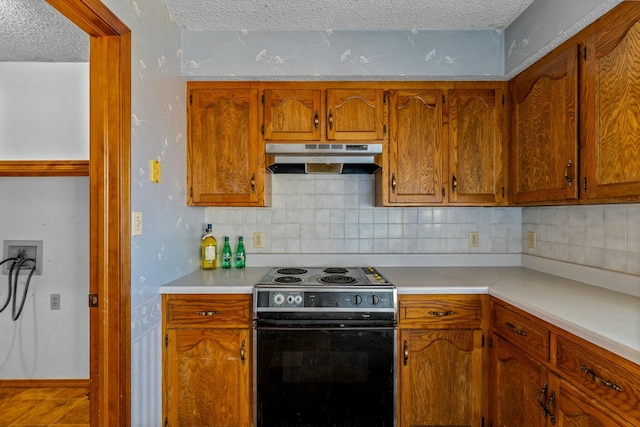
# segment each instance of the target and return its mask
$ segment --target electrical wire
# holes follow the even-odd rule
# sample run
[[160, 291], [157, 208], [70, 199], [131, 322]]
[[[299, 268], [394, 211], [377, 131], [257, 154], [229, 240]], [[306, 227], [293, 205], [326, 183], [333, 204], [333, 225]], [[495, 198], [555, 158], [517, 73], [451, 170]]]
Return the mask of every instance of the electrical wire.
[[[12, 307], [12, 320], [15, 321], [18, 319], [23, 309], [26, 302], [29, 287], [31, 278], [36, 270], [36, 263], [35, 259], [31, 258], [23, 258], [19, 263], [17, 267], [17, 271], [15, 276], [13, 293], [14, 295]], [[33, 262], [33, 265], [27, 277], [21, 303], [16, 314], [16, 304], [18, 297], [18, 291], [17, 293], [19, 273], [22, 267], [26, 262]]]
[[13, 271], [19, 260], [19, 258], [8, 258], [0, 262], [0, 266], [10, 261], [14, 261], [10, 269], [8, 281], [8, 293], [6, 301], [2, 306], [0, 309], [0, 313], [4, 311], [8, 306], [11, 300], [12, 292], [12, 281]]

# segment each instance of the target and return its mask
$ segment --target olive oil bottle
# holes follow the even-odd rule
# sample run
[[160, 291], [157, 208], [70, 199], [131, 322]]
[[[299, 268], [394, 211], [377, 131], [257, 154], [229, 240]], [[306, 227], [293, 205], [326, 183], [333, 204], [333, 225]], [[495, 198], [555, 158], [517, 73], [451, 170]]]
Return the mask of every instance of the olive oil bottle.
[[201, 249], [200, 259], [201, 268], [205, 270], [209, 270], [217, 268], [217, 242], [212, 233], [212, 225], [208, 223], [200, 243]]

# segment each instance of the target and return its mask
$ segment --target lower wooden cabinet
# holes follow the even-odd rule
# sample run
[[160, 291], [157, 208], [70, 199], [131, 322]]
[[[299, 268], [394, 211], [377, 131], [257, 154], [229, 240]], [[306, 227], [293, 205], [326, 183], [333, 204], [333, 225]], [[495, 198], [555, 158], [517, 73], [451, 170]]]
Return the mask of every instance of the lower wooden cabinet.
[[[619, 426], [628, 427], [640, 425], [640, 366], [585, 341], [567, 332], [497, 300], [492, 299], [491, 352], [491, 425], [495, 427], [527, 426], [534, 427], [610, 427]], [[533, 340], [528, 336], [534, 331]]]
[[486, 296], [472, 295], [431, 296], [427, 295], [401, 295], [399, 299], [399, 357], [398, 394], [399, 398], [398, 427], [430, 426], [470, 426], [479, 427], [483, 425], [485, 407], [484, 402], [485, 367], [484, 362], [483, 306]]
[[165, 426], [206, 426], [229, 427], [252, 426], [251, 362], [250, 295], [164, 295], [163, 300], [165, 350], [163, 354], [164, 389], [163, 408]]

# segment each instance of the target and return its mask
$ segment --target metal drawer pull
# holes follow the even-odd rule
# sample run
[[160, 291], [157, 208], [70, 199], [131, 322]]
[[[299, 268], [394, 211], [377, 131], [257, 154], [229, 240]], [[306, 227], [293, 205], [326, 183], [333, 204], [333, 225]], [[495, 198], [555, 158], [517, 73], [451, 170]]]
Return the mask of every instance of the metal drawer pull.
[[549, 415], [550, 417], [551, 424], [554, 425], [556, 421], [554, 412], [553, 411], [553, 405], [556, 398], [556, 396], [555, 391], [552, 391], [549, 399], [546, 405], [545, 409], [546, 415]]
[[453, 311], [441, 312], [433, 311], [429, 311], [428, 314], [433, 316], [437, 316], [441, 317], [448, 316], [455, 314]]
[[587, 374], [591, 379], [593, 381], [597, 383], [599, 383], [607, 387], [609, 387], [619, 392], [623, 391], [621, 387], [616, 384], [612, 382], [599, 377], [591, 370], [584, 365], [581, 365], [581, 370]]
[[405, 339], [404, 344], [404, 357], [403, 362], [405, 366], [407, 365], [409, 354], [408, 342]]
[[527, 336], [527, 332], [526, 331], [515, 326], [511, 323], [510, 322], [506, 322], [506, 324], [505, 324], [510, 330], [516, 334], [524, 336]]
[[196, 314], [202, 316], [208, 316], [208, 317], [221, 314], [221, 312], [219, 311], [196, 311]]
[[543, 385], [540, 396], [538, 401], [539, 405], [542, 409], [546, 417], [546, 409], [545, 404], [544, 404], [548, 386], [546, 382], [542, 384]]
[[245, 364], [245, 342], [243, 339], [240, 351], [241, 360], [243, 367]]

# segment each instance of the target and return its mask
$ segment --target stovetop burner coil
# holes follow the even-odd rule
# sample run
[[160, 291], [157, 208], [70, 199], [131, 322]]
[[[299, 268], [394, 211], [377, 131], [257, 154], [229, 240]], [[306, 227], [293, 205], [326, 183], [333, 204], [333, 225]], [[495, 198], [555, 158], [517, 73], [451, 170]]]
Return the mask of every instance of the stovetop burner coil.
[[319, 281], [324, 283], [331, 284], [350, 284], [356, 282], [356, 279], [352, 277], [348, 276], [340, 275], [328, 275], [330, 276], [325, 276], [320, 278]]
[[331, 268], [332, 267], [323, 269], [323, 272], [329, 274], [333, 274], [342, 275], [348, 273], [348, 269], [339, 267], [335, 267]]
[[308, 270], [301, 268], [281, 268], [276, 271], [277, 274], [290, 275], [302, 275], [308, 273]]
[[299, 277], [293, 276], [282, 276], [280, 277], [276, 277], [273, 281], [273, 282], [283, 284], [291, 284], [298, 283], [302, 282], [303, 279]]

